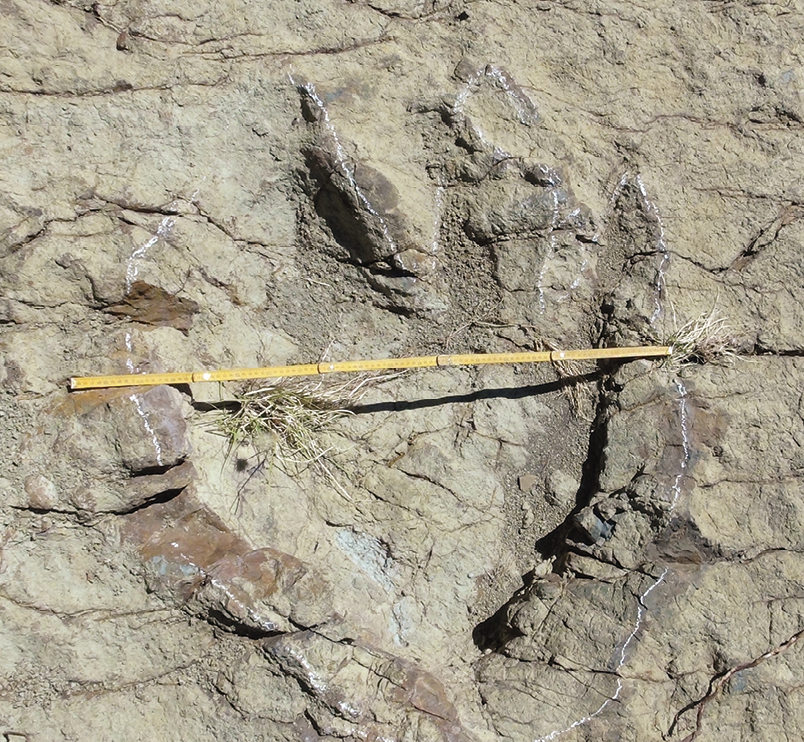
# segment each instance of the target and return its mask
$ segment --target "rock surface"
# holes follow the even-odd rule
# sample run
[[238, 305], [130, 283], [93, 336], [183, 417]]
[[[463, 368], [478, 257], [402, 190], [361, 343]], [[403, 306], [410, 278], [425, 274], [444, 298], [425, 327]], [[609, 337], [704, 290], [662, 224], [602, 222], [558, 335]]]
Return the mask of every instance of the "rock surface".
[[[404, 740], [408, 742], [797, 739], [803, 736], [804, 595], [804, 366], [803, 5], [734, 3], [374, 2], [175, 3], [2, 0], [0, 9], [0, 456], [0, 734], [9, 740]], [[307, 467], [283, 459], [269, 433], [230, 447], [215, 425], [243, 389], [194, 384], [68, 393], [69, 376], [210, 369], [374, 357], [668, 342], [682, 324], [715, 310], [735, 328], [739, 357], [732, 365], [655, 363], [437, 369], [376, 379], [317, 444], [327, 455]]]

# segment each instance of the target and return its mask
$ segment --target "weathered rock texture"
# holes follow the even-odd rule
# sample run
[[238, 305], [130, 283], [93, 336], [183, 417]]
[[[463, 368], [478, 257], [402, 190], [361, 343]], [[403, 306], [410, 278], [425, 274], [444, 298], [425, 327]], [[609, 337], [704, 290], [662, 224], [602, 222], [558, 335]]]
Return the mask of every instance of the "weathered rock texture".
[[[790, 740], [804, 737], [804, 492], [804, 365], [804, 122], [803, 3], [362, 2], [0, 0], [0, 73], [0, 592], [0, 735], [9, 740], [405, 740], [409, 742], [571, 740]], [[738, 330], [740, 359], [731, 367], [635, 362], [619, 366], [443, 368], [377, 382], [320, 445], [330, 451], [317, 466], [280, 465], [269, 437], [232, 451], [213, 425], [235, 390], [195, 385], [67, 393], [68, 376], [280, 364], [361, 357], [665, 342], [681, 324], [715, 308]]]

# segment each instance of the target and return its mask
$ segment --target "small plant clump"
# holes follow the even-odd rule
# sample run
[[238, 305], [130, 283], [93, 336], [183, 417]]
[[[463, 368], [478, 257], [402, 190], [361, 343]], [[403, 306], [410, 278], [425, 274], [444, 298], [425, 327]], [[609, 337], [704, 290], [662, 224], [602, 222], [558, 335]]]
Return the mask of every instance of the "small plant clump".
[[666, 343], [671, 347], [670, 362], [673, 367], [678, 368], [686, 365], [707, 363], [728, 365], [738, 358], [740, 342], [736, 334], [726, 319], [721, 316], [714, 309], [708, 313], [689, 321], [676, 331]]
[[363, 375], [334, 384], [319, 380], [281, 378], [236, 396], [234, 405], [220, 410], [214, 422], [214, 430], [228, 440], [228, 454], [242, 446], [247, 446], [255, 450], [259, 468], [269, 461], [294, 474], [308, 466], [317, 466], [347, 499], [351, 499], [339, 483], [324, 460], [333, 448], [322, 445], [322, 436], [332, 429], [337, 420], [352, 413], [351, 409], [372, 384], [395, 375], [380, 376]]

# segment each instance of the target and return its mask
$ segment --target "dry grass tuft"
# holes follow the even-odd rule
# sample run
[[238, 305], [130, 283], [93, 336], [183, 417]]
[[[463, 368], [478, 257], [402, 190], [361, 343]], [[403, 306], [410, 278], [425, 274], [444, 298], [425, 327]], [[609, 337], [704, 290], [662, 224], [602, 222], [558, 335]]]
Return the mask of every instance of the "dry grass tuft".
[[669, 360], [672, 367], [680, 368], [686, 365], [707, 363], [729, 365], [738, 357], [738, 351], [741, 344], [735, 332], [726, 319], [718, 314], [716, 309], [712, 309], [710, 312], [688, 322], [678, 329], [666, 343], [672, 348]]
[[247, 391], [237, 396], [235, 406], [220, 410], [213, 423], [214, 430], [228, 440], [228, 455], [242, 446], [247, 446], [255, 450], [259, 469], [269, 462], [271, 466], [278, 465], [289, 474], [296, 475], [303, 469], [312, 466], [318, 467], [345, 498], [351, 499], [335, 477], [325, 460], [333, 449], [322, 444], [323, 436], [334, 428], [336, 422], [345, 416], [353, 414], [350, 410], [373, 384], [392, 378], [399, 374], [361, 375], [333, 383], [331, 378], [315, 379], [281, 378], [261, 387]]

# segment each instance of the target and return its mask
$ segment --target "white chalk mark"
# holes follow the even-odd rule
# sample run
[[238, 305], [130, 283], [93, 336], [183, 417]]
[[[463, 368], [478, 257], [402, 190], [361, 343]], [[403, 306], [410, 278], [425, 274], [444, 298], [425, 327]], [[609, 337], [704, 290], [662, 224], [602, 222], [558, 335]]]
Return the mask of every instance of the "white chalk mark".
[[679, 395], [679, 405], [680, 423], [682, 438], [682, 449], [683, 453], [679, 471], [676, 476], [671, 491], [673, 496], [671, 503], [670, 512], [672, 513], [675, 509], [681, 494], [681, 484], [689, 462], [691, 453], [688, 425], [687, 394], [687, 389], [681, 380], [677, 379], [675, 382]]
[[609, 202], [609, 210], [612, 211], [622, 191], [628, 182], [628, 173], [626, 172], [621, 175], [621, 176], [611, 195]]
[[485, 75], [496, 80], [506, 93], [518, 115], [521, 124], [530, 125], [538, 121], [538, 113], [534, 104], [530, 98], [520, 89], [512, 84], [505, 72], [493, 65], [488, 65], [485, 71]]
[[385, 240], [394, 252], [398, 251], [396, 244], [390, 234], [387, 223], [380, 213], [375, 209], [363, 190], [356, 181], [353, 168], [348, 164], [347, 157], [336, 130], [331, 120], [327, 109], [312, 83], [297, 84], [290, 73], [288, 75], [291, 82], [297, 89], [305, 91], [321, 112], [321, 119], [327, 131], [332, 138], [335, 145], [335, 151], [337, 163], [358, 198], [368, 212], [378, 220]]
[[464, 113], [464, 107], [473, 89], [478, 83], [484, 73], [482, 71], [478, 71], [470, 77], [457, 96], [453, 108], [453, 112]]
[[[615, 668], [617, 674], [627, 662], [627, 650], [636, 637], [641, 628], [644, 617], [648, 609], [645, 603], [647, 596], [663, 582], [670, 569], [666, 567], [658, 579], [649, 586], [638, 598], [638, 609], [636, 621], [632, 630], [620, 649], [619, 660]], [[618, 700], [623, 688], [622, 680], [618, 674], [616, 691], [602, 703], [595, 711], [584, 717], [573, 722], [565, 728], [553, 731], [545, 737], [537, 738], [534, 742], [549, 742], [589, 722], [604, 712], [609, 705]]]
[[[275, 632], [278, 627], [276, 623], [269, 621], [261, 616], [252, 608], [236, 597], [226, 584], [216, 577], [210, 577], [210, 584], [222, 591], [231, 605], [237, 606], [239, 613], [244, 613], [247, 615], [264, 630], [270, 632]], [[205, 574], [205, 571], [199, 568], [200, 573]]]
[[580, 267], [578, 276], [575, 278], [570, 286], [570, 290], [575, 290], [580, 286], [583, 276], [583, 274], [587, 267], [589, 263], [589, 258], [585, 256]]
[[641, 627], [647, 608], [644, 601], [651, 592], [663, 582], [670, 569], [666, 566], [660, 577], [645, 590], [638, 598], [639, 603], [637, 616], [634, 627], [632, 631], [624, 643], [621, 649], [620, 656], [616, 669], [618, 671], [625, 665], [626, 661], [628, 648], [635, 638]]
[[555, 231], [558, 223], [559, 215], [559, 207], [557, 190], [553, 189], [551, 193], [553, 203], [550, 232], [547, 252], [545, 256], [538, 276], [537, 285], [540, 314], [544, 314], [546, 310], [546, 303], [544, 291], [544, 281], [548, 267], [548, 263], [555, 255], [556, 250]]
[[[645, 212], [656, 227], [655, 241], [654, 245], [656, 254], [661, 256], [657, 269], [656, 277], [654, 283], [654, 309], [649, 320], [652, 326], [662, 314], [662, 305], [661, 300], [665, 293], [666, 287], [666, 276], [670, 261], [670, 253], [666, 243], [664, 226], [656, 203], [650, 199], [643, 181], [641, 175], [637, 174], [634, 179], [640, 195]], [[610, 198], [610, 208], [612, 208], [623, 189], [629, 182], [629, 175], [626, 171], [621, 177]]]
[[[677, 474], [671, 489], [672, 499], [669, 511], [671, 514], [675, 509], [681, 495], [681, 485], [691, 457], [691, 449], [689, 429], [688, 424], [687, 389], [681, 380], [676, 379], [675, 385], [679, 395], [679, 412], [682, 443], [682, 457]], [[669, 571], [669, 567], [665, 567], [658, 579], [654, 582], [639, 596], [637, 616], [632, 630], [624, 642], [620, 650], [615, 672], [619, 672], [626, 664], [628, 650], [637, 637], [648, 609], [645, 603], [647, 596], [664, 581]], [[536, 739], [535, 742], [546, 742], [554, 740], [570, 731], [587, 723], [604, 712], [609, 705], [618, 700], [623, 688], [623, 681], [618, 674], [615, 692], [600, 705], [595, 711], [584, 717], [575, 721], [566, 727], [552, 732], [547, 736]]]
[[[175, 222], [172, 217], [166, 216], [160, 224], [155, 235], [154, 235], [142, 245], [133, 250], [127, 261], [126, 268], [126, 295], [130, 293], [138, 274], [137, 261], [145, 257], [149, 249], [161, 239], [166, 239], [169, 235]], [[150, 422], [149, 415], [144, 409], [138, 395], [132, 394], [129, 398], [134, 404], [145, 428], [146, 432], [150, 435], [154, 448], [158, 465], [163, 465], [161, 444]], [[133, 355], [133, 341], [131, 332], [125, 332], [125, 346], [127, 353], [126, 364], [129, 374], [138, 373], [140, 369], [134, 364]]]
[[440, 184], [436, 188], [435, 198], [432, 243], [431, 250], [433, 255], [437, 254], [440, 248], [440, 232], [442, 224], [443, 204], [444, 187]]
[[578, 727], [582, 726], [601, 714], [612, 703], [617, 700], [623, 687], [621, 679], [617, 677], [617, 689], [615, 694], [605, 700], [596, 711], [581, 719], [575, 721], [565, 728], [551, 732], [549, 735], [536, 739], [535, 742], [550, 742]]
[[[489, 65], [471, 75], [457, 96], [453, 108], [454, 112], [464, 113], [464, 107], [470, 96], [479, 85], [484, 78], [492, 78], [506, 94], [507, 98], [516, 112], [519, 120], [522, 124], [531, 125], [538, 120], [538, 113], [534, 103], [518, 86], [514, 84], [506, 73], [501, 69], [493, 65]], [[487, 142], [479, 131], [482, 141]]]
[[508, 85], [507, 80], [497, 68], [488, 65], [485, 69], [479, 70], [469, 78], [457, 96], [453, 108], [453, 114], [459, 114], [464, 117], [464, 121], [485, 147], [493, 147], [495, 160], [499, 161], [510, 159], [512, 155], [496, 145], [492, 145], [486, 137], [483, 131], [473, 122], [466, 118], [466, 113], [464, 108], [468, 100], [485, 76], [494, 76], [493, 69], [500, 73], [500, 77], [494, 79], [505, 80], [504, 85]]
[[166, 239], [169, 235], [175, 222], [172, 217], [166, 216], [160, 224], [155, 235], [139, 247], [133, 250], [127, 261], [126, 270], [126, 294], [130, 293], [133, 284], [138, 274], [137, 261], [145, 257], [149, 249], [158, 242], [159, 238]]
[[561, 179], [556, 170], [544, 164], [539, 163], [537, 166], [550, 186], [556, 187], [561, 184]]
[[[278, 627], [277, 624], [262, 617], [251, 607], [243, 603], [222, 580], [214, 576], [207, 570], [197, 564], [188, 556], [179, 550], [179, 556], [185, 561], [186, 565], [197, 571], [198, 574], [209, 579], [209, 584], [220, 590], [226, 597], [227, 601], [237, 608], [237, 613], [248, 616], [264, 630], [270, 632], [275, 632]], [[172, 542], [170, 545], [177, 549], [180, 545], [176, 542]], [[155, 559], [161, 559], [167, 561], [165, 557], [155, 557]]]
[[[649, 198], [641, 176], [637, 175], [635, 179], [647, 213], [657, 225], [656, 252], [662, 256], [657, 271], [655, 286], [655, 309], [650, 320], [652, 325], [662, 313], [661, 299], [664, 293], [665, 276], [670, 257], [665, 238], [664, 228], [656, 204]], [[681, 485], [691, 457], [690, 435], [688, 426], [687, 389], [681, 380], [677, 379], [675, 383], [679, 396], [679, 412], [682, 443], [682, 457], [677, 475], [671, 488], [672, 499], [669, 511], [671, 513], [676, 509], [681, 493]], [[645, 602], [648, 595], [664, 581], [669, 571], [669, 567], [665, 567], [658, 579], [654, 582], [639, 596], [637, 616], [632, 630], [622, 645], [615, 671], [619, 672], [626, 664], [629, 647], [635, 641], [640, 630], [647, 610]], [[618, 699], [623, 688], [622, 679], [618, 676], [616, 689], [613, 695], [604, 701], [594, 712], [562, 729], [555, 731], [543, 738], [539, 738], [536, 742], [548, 742], [590, 721], [602, 713], [610, 704]], [[610, 203], [611, 207], [628, 181], [628, 174], [623, 174], [612, 196]]]
[[126, 332], [125, 339], [125, 345], [127, 353], [126, 363], [129, 374], [133, 374], [139, 371], [139, 368], [134, 365], [132, 356], [133, 352], [133, 344], [132, 337], [130, 332]]
[[656, 244], [655, 242], [656, 252], [662, 256], [660, 260], [654, 285], [654, 296], [655, 308], [649, 323], [654, 324], [662, 312], [661, 299], [664, 293], [665, 279], [670, 256], [665, 239], [664, 226], [655, 202], [649, 198], [641, 175], [637, 174], [635, 179], [647, 213], [652, 217], [657, 227]]
[[[475, 92], [484, 78], [491, 78], [502, 88], [516, 111], [521, 123], [530, 125], [538, 120], [538, 113], [532, 100], [514, 84], [503, 70], [493, 65], [489, 65], [470, 76], [456, 97], [452, 113], [465, 116], [465, 107], [471, 95]], [[555, 257], [557, 248], [555, 234], [560, 216], [557, 191], [555, 189], [560, 183], [560, 178], [556, 171], [541, 163], [539, 168], [547, 181], [553, 188], [551, 192], [553, 203], [552, 215], [548, 247], [537, 280], [538, 301], [540, 314], [544, 314], [546, 310], [546, 302], [544, 284], [550, 261]], [[478, 126], [467, 121], [483, 144], [487, 146], [492, 146]], [[494, 152], [498, 160], [508, 159], [513, 156], [495, 145]], [[581, 275], [571, 284], [570, 291], [580, 286]], [[589, 260], [584, 260], [581, 272], [586, 266]], [[558, 300], [569, 299], [569, 293]]]
[[156, 455], [157, 465], [163, 466], [162, 453], [162, 449], [157, 435], [150, 421], [148, 412], [144, 410], [140, 399], [137, 394], [133, 394], [128, 397], [134, 404], [138, 414], [143, 421], [144, 428], [150, 435]]

